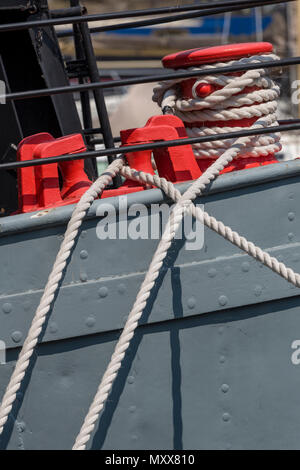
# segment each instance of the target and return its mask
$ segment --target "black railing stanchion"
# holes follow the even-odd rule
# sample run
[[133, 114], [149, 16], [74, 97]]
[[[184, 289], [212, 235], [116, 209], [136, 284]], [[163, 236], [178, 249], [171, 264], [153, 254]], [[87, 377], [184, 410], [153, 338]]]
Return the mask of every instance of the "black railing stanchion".
[[[83, 123], [84, 129], [89, 129], [93, 128], [92, 116], [90, 102], [90, 96], [89, 91], [81, 91], [80, 94], [80, 98], [82, 113]], [[82, 41], [82, 37], [79, 25], [77, 24], [73, 24], [74, 40], [76, 59], [86, 61], [85, 53]], [[91, 150], [95, 148], [91, 141], [91, 137], [86, 134], [86, 138], [88, 150]], [[71, 8], [76, 7], [80, 7], [80, 3], [79, 0], [70, 0], [70, 4]], [[92, 164], [95, 176], [98, 175], [96, 160], [92, 160]], [[80, 75], [78, 79], [80, 84], [88, 83], [86, 77], [80, 77]]]
[[[100, 123], [104, 144], [106, 148], [114, 148], [114, 141], [111, 129], [104, 96], [103, 89], [94, 89], [93, 91], [95, 103]], [[82, 37], [83, 45], [86, 57], [86, 60], [89, 72], [92, 82], [100, 82], [100, 76], [96, 59], [94, 53], [93, 46], [87, 23], [81, 23], [79, 26]], [[116, 188], [118, 187], [123, 183], [121, 178], [118, 174], [113, 181], [113, 187]], [[109, 164], [116, 158], [113, 156], [108, 156]]]

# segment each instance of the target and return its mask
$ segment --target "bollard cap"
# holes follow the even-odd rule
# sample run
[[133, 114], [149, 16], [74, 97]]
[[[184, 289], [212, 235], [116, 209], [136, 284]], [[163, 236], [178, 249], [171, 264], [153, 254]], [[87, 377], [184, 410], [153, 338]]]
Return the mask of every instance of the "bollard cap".
[[250, 43], [246, 43], [230, 44], [205, 48], [200, 48], [192, 49], [175, 53], [165, 56], [162, 60], [163, 66], [166, 68], [170, 68], [174, 69], [207, 64], [222, 61], [222, 60], [227, 61], [264, 53], [269, 53], [273, 51], [273, 47], [271, 43], [265, 42], [252, 42]]

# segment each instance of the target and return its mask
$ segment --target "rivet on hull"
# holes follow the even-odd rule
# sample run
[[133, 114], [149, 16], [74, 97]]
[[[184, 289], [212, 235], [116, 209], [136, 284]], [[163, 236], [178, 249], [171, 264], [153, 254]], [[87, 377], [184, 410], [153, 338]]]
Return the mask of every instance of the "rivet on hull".
[[96, 321], [94, 316], [90, 315], [91, 316], [87, 317], [86, 322], [85, 322], [88, 327], [92, 327], [94, 326]]
[[98, 293], [99, 297], [104, 298], [108, 295], [108, 288], [106, 287], [101, 287], [100, 289], [99, 287]]
[[126, 292], [126, 288], [125, 284], [121, 284], [117, 287], [119, 288], [117, 289], [120, 294], [124, 294]]
[[3, 312], [7, 314], [11, 312], [12, 310], [12, 305], [9, 303], [4, 303], [2, 307]]
[[221, 355], [219, 358], [219, 362], [223, 364], [224, 362], [225, 364], [226, 359], [224, 355]]
[[88, 257], [88, 252], [86, 250], [82, 250], [80, 253], [80, 258], [83, 259], [87, 259]]
[[196, 299], [194, 297], [190, 297], [187, 302], [188, 307], [189, 309], [193, 309], [196, 305]]
[[256, 285], [254, 289], [254, 292], [256, 296], [260, 296], [262, 292], [262, 286], [258, 285]]
[[225, 306], [228, 302], [228, 300], [226, 296], [222, 295], [221, 295], [218, 300], [218, 301], [221, 306]]
[[86, 273], [85, 272], [81, 272], [80, 275], [80, 279], [82, 282], [86, 282], [88, 278]]
[[243, 262], [242, 265], [242, 271], [244, 272], [248, 272], [250, 269], [250, 264], [247, 262]]
[[18, 343], [21, 341], [23, 334], [22, 336], [22, 332], [18, 331], [14, 331], [11, 335], [12, 340], [16, 343]]
[[223, 413], [222, 418], [223, 421], [225, 422], [229, 422], [231, 417], [230, 418], [230, 414], [228, 413]]
[[210, 270], [209, 268], [208, 275], [208, 276], [212, 278], [216, 276], [217, 272], [215, 268], [211, 268]]

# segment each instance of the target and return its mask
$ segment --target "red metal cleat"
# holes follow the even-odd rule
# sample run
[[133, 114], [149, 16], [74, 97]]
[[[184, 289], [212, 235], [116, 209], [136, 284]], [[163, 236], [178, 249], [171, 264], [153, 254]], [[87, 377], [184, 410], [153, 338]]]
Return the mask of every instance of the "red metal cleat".
[[[76, 202], [91, 184], [84, 170], [84, 162], [81, 160], [57, 163], [42, 165], [38, 165], [34, 167], [22, 168], [18, 170], [18, 186], [19, 208], [18, 212], [28, 212], [40, 210], [68, 204]], [[86, 150], [81, 134], [76, 134], [56, 139], [47, 133], [42, 133], [27, 137], [21, 141], [18, 147], [17, 157], [18, 161], [24, 161], [34, 159], [39, 159], [61, 155], [79, 153]], [[63, 186], [60, 191], [58, 166], [60, 170], [63, 182]]]
[[[183, 145], [175, 147], [168, 147], [152, 150], [128, 153], [126, 156], [131, 168], [154, 174], [154, 172], [151, 161], [151, 152], [153, 155], [159, 176], [173, 182], [177, 182], [191, 180], [198, 178], [201, 174], [192, 149], [190, 145]], [[174, 140], [187, 137], [183, 122], [178, 117], [171, 115], [152, 116], [148, 121], [145, 127], [141, 128], [124, 130], [121, 133], [122, 145], [130, 145], [163, 141]], [[139, 183], [133, 183], [137, 188]]]

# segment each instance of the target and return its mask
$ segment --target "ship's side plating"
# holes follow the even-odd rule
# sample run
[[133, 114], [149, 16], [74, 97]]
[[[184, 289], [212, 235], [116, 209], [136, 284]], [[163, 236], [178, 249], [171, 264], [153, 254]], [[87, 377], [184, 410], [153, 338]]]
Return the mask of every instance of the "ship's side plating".
[[[203, 249], [196, 251], [186, 250], [183, 241], [177, 240], [171, 251], [118, 377], [91, 444], [96, 449], [237, 448], [298, 448], [297, 428], [299, 421], [299, 374], [294, 347], [300, 336], [299, 297], [298, 290], [206, 228]], [[100, 207], [108, 202], [104, 200], [94, 203], [83, 226], [28, 376], [23, 384], [1, 442], [2, 447], [36, 449], [70, 448], [105, 368], [157, 244], [157, 240], [98, 240], [97, 235]], [[198, 203], [203, 203], [208, 211], [298, 271], [300, 259], [300, 225], [298, 210], [300, 163], [295, 161], [221, 176]], [[1, 276], [1, 339], [7, 346], [6, 364], [0, 365], [0, 395], [4, 391], [63, 236], [73, 206], [66, 206], [44, 213], [34, 213], [8, 217], [1, 220], [0, 254], [2, 263]], [[154, 204], [165, 202], [159, 189], [128, 195], [128, 207], [135, 203]], [[110, 201], [118, 208], [118, 197]]]
[[[299, 395], [300, 327], [298, 290], [210, 230], [204, 229], [204, 245], [198, 250], [188, 250], [184, 240], [176, 240], [162, 269], [89, 446], [94, 449], [244, 449], [299, 448], [300, 399]], [[117, 211], [116, 227], [134, 222], [135, 217], [124, 211], [125, 196], [95, 201], [84, 222], [44, 329], [0, 441], [0, 449], [69, 449], [73, 444], [133, 303], [158, 242], [154, 239], [99, 239], [97, 230], [105, 207], [109, 202]], [[16, 156], [10, 144], [32, 133], [48, 130], [56, 137], [81, 130], [74, 102], [68, 88], [68, 79], [51, 20], [64, 17], [66, 10], [49, 13], [46, 0], [7, 0], [1, 3], [1, 22], [50, 20], [46, 26], [0, 32], [3, 38], [19, 37], [17, 43], [2, 40], [0, 47], [0, 78], [6, 80], [10, 115], [3, 106], [0, 111], [9, 130], [1, 140], [3, 161], [13, 169]], [[39, 301], [74, 207], [70, 205], [0, 218], [0, 394], [2, 398]], [[298, 211], [300, 164], [298, 160], [221, 175], [197, 202], [214, 215], [298, 272], [300, 260], [300, 223]], [[78, 60], [67, 63], [69, 78], [79, 78], [83, 111], [84, 131], [88, 150], [93, 150], [96, 139], [92, 137], [102, 132], [103, 143], [113, 151], [114, 142], [108, 120], [97, 68], [87, 25], [83, 22], [72, 27]], [[169, 203], [160, 191], [152, 189], [127, 195], [128, 209], [140, 202], [149, 209], [143, 220], [151, 227], [153, 204]], [[5, 173], [2, 165], [1, 174], [10, 191], [3, 187], [1, 205], [8, 214], [16, 209], [16, 172]], [[92, 129], [88, 87], [92, 84], [101, 129]], [[9, 60], [19, 42], [27, 53], [23, 57], [23, 76], [14, 73], [18, 64]], [[77, 0], [71, 0], [68, 16], [84, 14]], [[25, 99], [24, 93], [39, 88], [38, 96]], [[86, 166], [87, 173], [96, 177], [95, 166]], [[61, 93], [53, 94], [53, 88], [67, 86]], [[30, 68], [26, 69], [26, 58], [30, 52]], [[188, 182], [177, 186], [184, 192]], [[121, 183], [115, 178], [114, 189]]]

